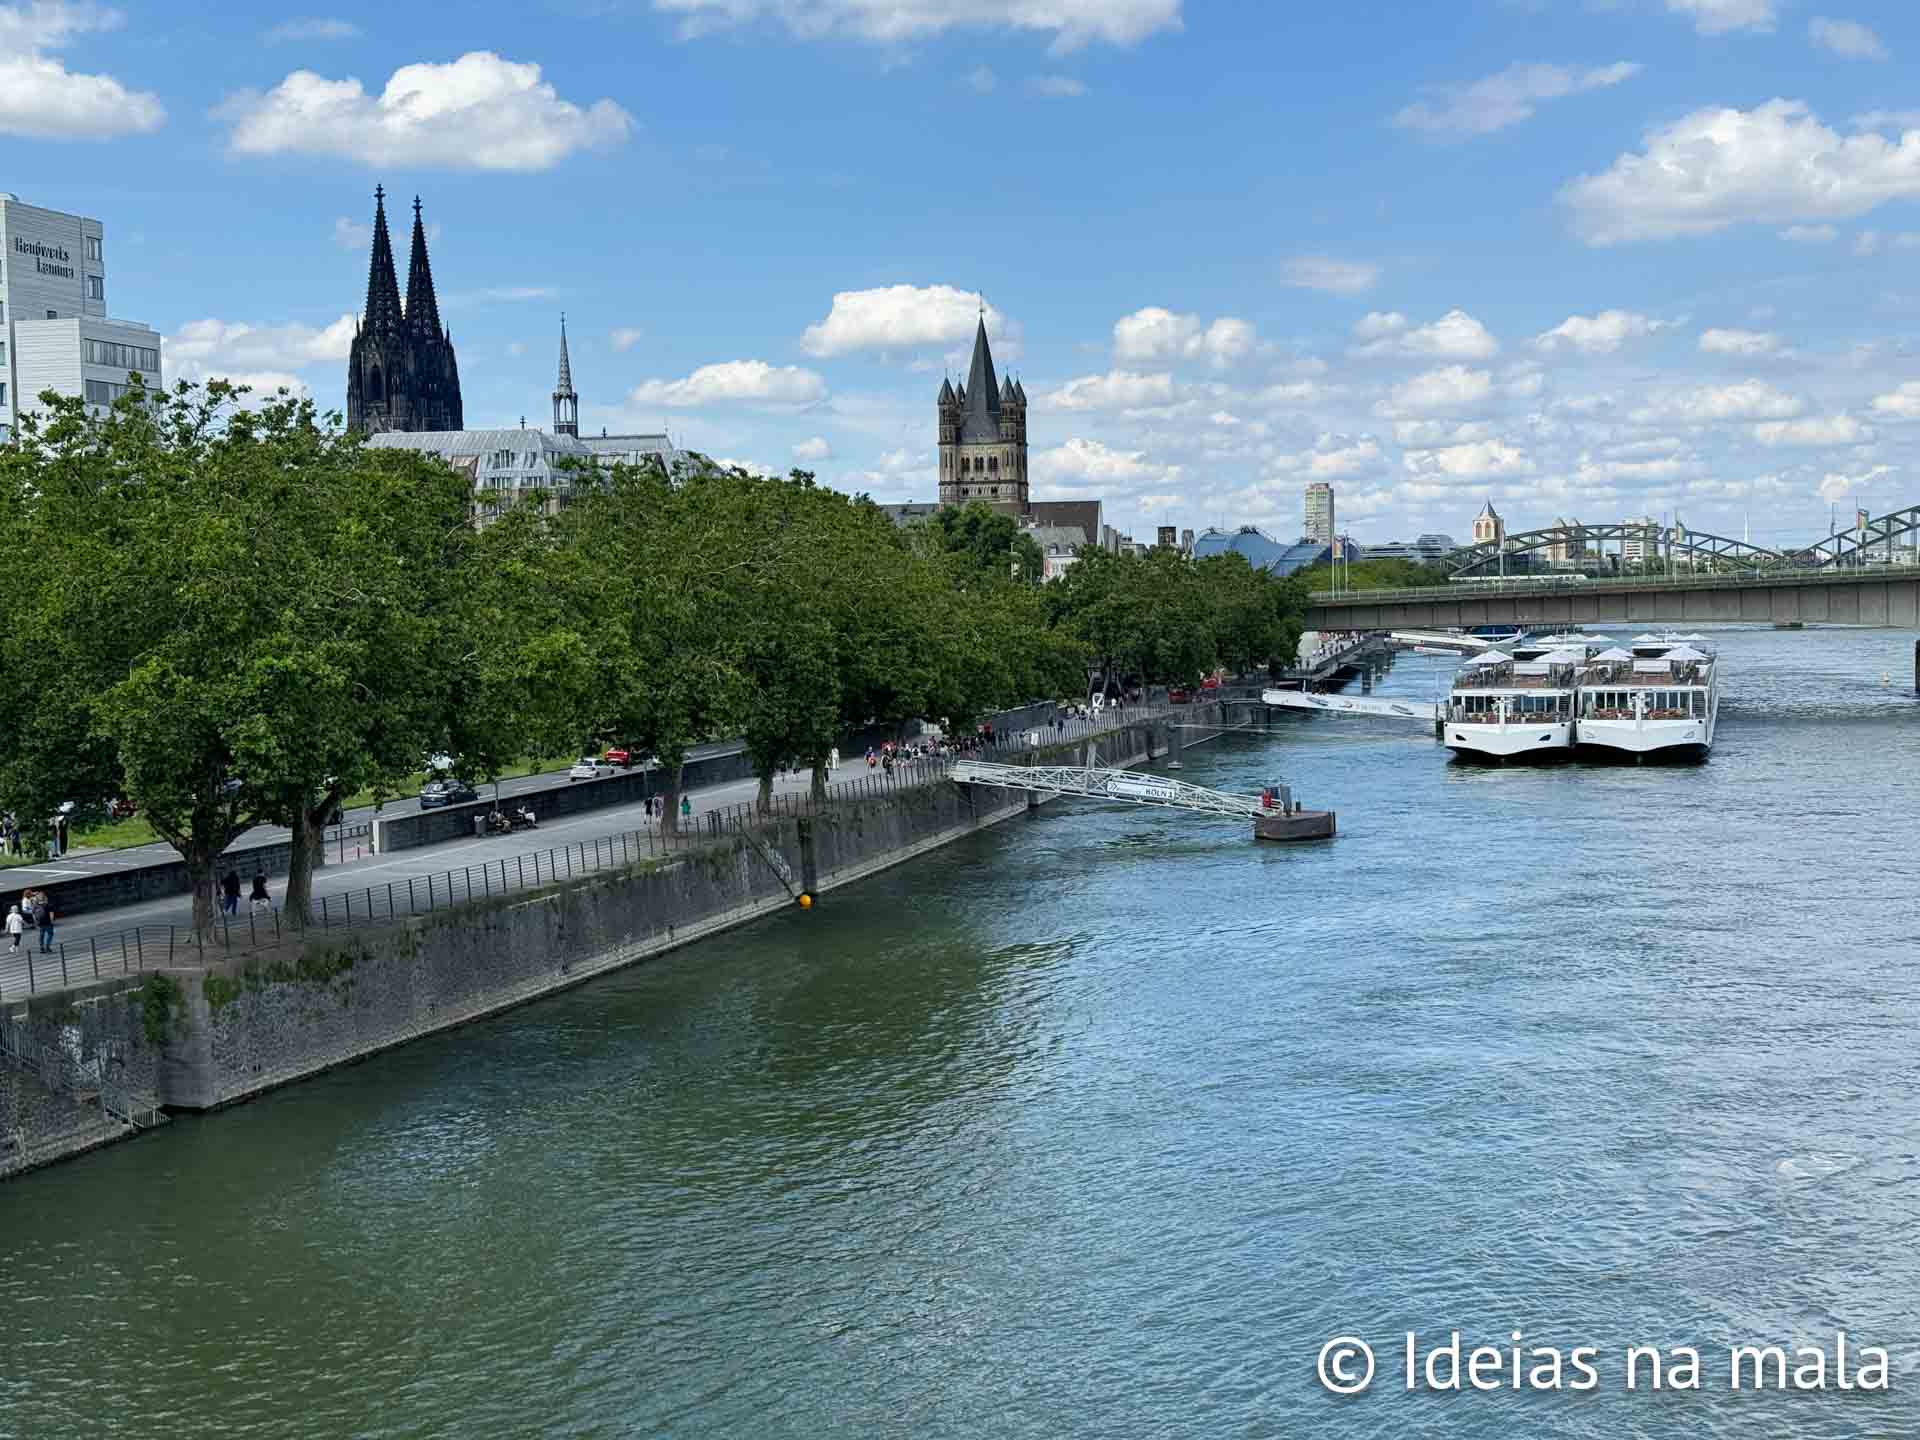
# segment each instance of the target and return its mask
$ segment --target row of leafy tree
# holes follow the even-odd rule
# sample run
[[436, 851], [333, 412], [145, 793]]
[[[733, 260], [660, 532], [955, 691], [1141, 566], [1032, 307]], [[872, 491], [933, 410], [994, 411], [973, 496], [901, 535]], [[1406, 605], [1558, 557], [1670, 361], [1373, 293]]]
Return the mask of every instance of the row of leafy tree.
[[483, 529], [472, 525], [473, 479], [418, 452], [370, 448], [292, 396], [252, 405], [220, 381], [98, 413], [52, 395], [0, 453], [0, 509], [13, 553], [0, 582], [0, 802], [35, 832], [69, 798], [82, 825], [124, 795], [187, 861], [197, 928], [210, 923], [216, 861], [237, 835], [263, 821], [287, 825], [294, 840], [285, 910], [299, 921], [325, 821], [351, 793], [392, 793], [433, 754], [450, 753], [464, 778], [485, 779], [527, 760], [613, 742], [659, 758], [670, 826], [686, 751], [713, 737], [743, 736], [765, 801], [779, 767], [811, 767], [820, 787], [830, 749], [861, 728], [936, 716], [962, 725], [999, 706], [1084, 692], [1090, 669], [1144, 683], [1187, 682], [1218, 663], [1245, 670], [1293, 655], [1305, 589], [1249, 569], [1238, 557], [1192, 564], [1172, 554], [1121, 558], [1090, 549], [1057, 585], [1040, 585], [1041, 555], [1010, 518], [976, 507], [903, 531], [871, 503], [818, 487], [804, 471], [778, 479], [698, 462], [677, 472], [624, 466], [571, 479], [567, 506], [509, 502]]

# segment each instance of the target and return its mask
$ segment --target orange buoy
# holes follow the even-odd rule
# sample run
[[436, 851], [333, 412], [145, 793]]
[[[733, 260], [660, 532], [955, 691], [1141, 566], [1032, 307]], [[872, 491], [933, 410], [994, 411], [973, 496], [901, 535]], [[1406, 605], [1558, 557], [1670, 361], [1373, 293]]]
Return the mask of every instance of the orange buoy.
[[810, 909], [813, 903], [813, 898], [810, 893], [803, 893], [798, 896], [798, 904], [803, 909]]

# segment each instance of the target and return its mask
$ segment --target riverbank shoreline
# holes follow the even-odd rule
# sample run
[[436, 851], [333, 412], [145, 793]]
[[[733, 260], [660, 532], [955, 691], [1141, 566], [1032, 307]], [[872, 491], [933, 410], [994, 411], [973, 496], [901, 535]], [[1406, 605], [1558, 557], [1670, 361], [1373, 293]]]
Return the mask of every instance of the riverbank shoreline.
[[[711, 847], [379, 927], [240, 956], [216, 971], [159, 971], [139, 985], [102, 985], [98, 994], [64, 995], [26, 1002], [26, 1023], [33, 1038], [145, 1086], [168, 1112], [219, 1110], [431, 1035], [494, 1016], [704, 939], [795, 908], [795, 893], [830, 894], [1027, 812], [1048, 799], [1023, 790], [983, 790], [941, 781], [769, 826], [758, 843], [736, 834]], [[1039, 748], [1034, 758], [1131, 768], [1234, 729], [1210, 706], [1178, 713], [1154, 715], [1097, 736]], [[32, 1133], [34, 1106], [19, 1101], [32, 1077], [0, 1066], [0, 1133], [18, 1136], [13, 1163], [0, 1154], [0, 1180], [58, 1162], [135, 1133], [75, 1135], [73, 1147]], [[791, 885], [767, 856], [776, 855], [796, 884]]]

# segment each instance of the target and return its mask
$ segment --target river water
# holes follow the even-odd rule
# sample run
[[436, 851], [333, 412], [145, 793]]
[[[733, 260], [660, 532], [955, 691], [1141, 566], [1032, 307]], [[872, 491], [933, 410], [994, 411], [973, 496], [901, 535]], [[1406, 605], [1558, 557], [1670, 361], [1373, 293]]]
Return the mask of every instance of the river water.
[[[1920, 737], [1908, 634], [1711, 630], [1728, 674], [1718, 747], [1701, 768], [1484, 769], [1451, 762], [1426, 731], [1313, 716], [1189, 752], [1184, 779], [1243, 791], [1274, 778], [1339, 811], [1340, 839], [1314, 848], [1255, 847], [1238, 827], [1179, 814], [1060, 804], [786, 915], [488, 1022], [0, 1187], [0, 1436], [371, 1436], [1920, 1436], [1920, 1004], [1913, 899]], [[1408, 1392], [1404, 1336], [1424, 1355], [1458, 1328], [1471, 1346], [1596, 1348], [1592, 1391]], [[1732, 1344], [1825, 1345], [1884, 1347], [1891, 1389], [1787, 1395], [1728, 1389]], [[1698, 1391], [1625, 1389], [1628, 1344], [1698, 1349]], [[1314, 1378], [1322, 1343], [1348, 1334], [1380, 1352], [1372, 1389], [1335, 1399]], [[1431, 698], [1449, 663], [1405, 656], [1377, 691]]]

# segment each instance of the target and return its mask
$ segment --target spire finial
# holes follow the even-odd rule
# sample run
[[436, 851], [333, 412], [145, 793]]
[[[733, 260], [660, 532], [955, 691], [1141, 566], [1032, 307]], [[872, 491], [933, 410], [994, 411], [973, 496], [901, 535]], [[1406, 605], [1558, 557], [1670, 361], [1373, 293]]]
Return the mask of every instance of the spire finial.
[[413, 201], [413, 208], [417, 219], [420, 215], [422, 206], [420, 197], [417, 193]]
[[377, 183], [375, 192], [377, 205], [383, 204], [384, 198], [384, 190], [383, 185]]

